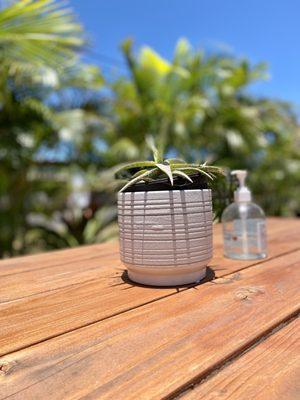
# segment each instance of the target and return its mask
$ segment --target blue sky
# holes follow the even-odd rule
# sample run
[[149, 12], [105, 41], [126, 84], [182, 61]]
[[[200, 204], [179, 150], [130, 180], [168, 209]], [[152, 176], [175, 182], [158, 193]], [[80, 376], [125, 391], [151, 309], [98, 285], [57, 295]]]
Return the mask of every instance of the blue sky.
[[123, 38], [131, 35], [135, 40], [137, 47], [145, 44], [149, 45], [165, 57], [171, 57], [175, 44], [180, 37], [185, 37], [195, 46], [204, 48], [210, 51], [227, 49], [237, 56], [247, 56], [252, 62], [267, 61], [271, 77], [268, 81], [255, 85], [252, 89], [255, 93], [292, 101], [300, 106], [300, 0], [151, 0], [70, 0], [71, 5], [86, 29], [93, 44], [93, 50], [89, 55], [89, 59], [103, 67], [104, 71], [108, 72], [113, 64], [122, 71], [122, 58], [118, 47]]

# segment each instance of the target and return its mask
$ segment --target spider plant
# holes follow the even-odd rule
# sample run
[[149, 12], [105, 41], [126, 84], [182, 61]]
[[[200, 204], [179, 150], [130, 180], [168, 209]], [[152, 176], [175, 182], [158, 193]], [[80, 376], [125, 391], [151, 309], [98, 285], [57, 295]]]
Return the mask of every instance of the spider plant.
[[206, 162], [202, 164], [198, 163], [186, 163], [183, 159], [174, 158], [164, 159], [161, 153], [155, 148], [153, 148], [153, 161], [138, 161], [123, 165], [116, 171], [116, 176], [125, 177], [129, 180], [122, 188], [120, 191], [125, 191], [127, 188], [140, 182], [148, 182], [160, 179], [165, 176], [167, 177], [172, 187], [174, 183], [174, 177], [177, 176], [182, 178], [191, 183], [193, 182], [191, 175], [199, 174], [205, 176], [207, 179], [212, 180], [217, 176], [224, 174], [220, 167], [206, 165]]

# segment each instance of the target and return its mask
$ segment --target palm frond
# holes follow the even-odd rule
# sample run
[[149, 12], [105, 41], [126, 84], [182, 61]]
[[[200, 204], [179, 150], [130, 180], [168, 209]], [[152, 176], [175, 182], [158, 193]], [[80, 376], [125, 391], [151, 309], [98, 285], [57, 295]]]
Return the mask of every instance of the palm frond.
[[50, 67], [61, 68], [73, 62], [76, 55], [76, 51], [82, 49], [85, 44], [81, 25], [75, 21], [74, 17], [70, 9], [66, 8], [64, 2], [51, 0], [22, 0], [13, 3], [0, 11], [0, 57], [9, 61], [10, 64], [16, 61], [38, 66], [45, 65]]

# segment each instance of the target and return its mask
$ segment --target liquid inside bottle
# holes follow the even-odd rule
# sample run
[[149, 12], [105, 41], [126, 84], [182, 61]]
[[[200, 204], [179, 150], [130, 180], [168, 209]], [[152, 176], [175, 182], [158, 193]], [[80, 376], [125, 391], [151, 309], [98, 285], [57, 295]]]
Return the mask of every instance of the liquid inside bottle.
[[264, 212], [257, 204], [250, 202], [235, 202], [228, 206], [225, 210], [222, 216], [224, 244], [224, 255], [230, 258], [239, 259], [256, 259], [265, 258], [267, 255], [266, 230], [266, 224]]

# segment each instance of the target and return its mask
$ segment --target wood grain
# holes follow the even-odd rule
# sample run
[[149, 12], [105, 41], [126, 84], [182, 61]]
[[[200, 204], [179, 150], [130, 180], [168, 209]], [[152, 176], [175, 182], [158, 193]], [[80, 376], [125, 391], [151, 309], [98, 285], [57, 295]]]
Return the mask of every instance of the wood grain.
[[102, 278], [92, 281], [55, 290], [0, 305], [0, 355], [7, 353], [52, 337], [112, 316], [127, 310], [176, 293], [180, 289], [168, 288], [160, 290], [151, 287], [133, 286], [129, 283], [122, 282], [121, 272], [112, 272], [103, 274]]
[[69, 258], [65, 258], [65, 263], [61, 263], [57, 265], [47, 266], [43, 268], [21, 272], [0, 277], [0, 304], [6, 302], [42, 293], [46, 293], [54, 290], [71, 286], [78, 284], [84, 284], [90, 281], [94, 281], [100, 279], [105, 282], [104, 286], [107, 286], [107, 283], [112, 284], [110, 277], [118, 272], [118, 278], [124, 269], [119, 259], [118, 250], [118, 245], [114, 243], [110, 252], [106, 253], [102, 252], [100, 255], [87, 257], [83, 255], [78, 255], [76, 260], [72, 258], [72, 252]]
[[281, 329], [223, 369], [211, 378], [187, 392], [179, 399], [186, 400], [263, 400], [267, 399], [278, 400], [291, 400], [300, 399], [300, 319], [298, 318]]
[[[118, 244], [114, 242], [108, 244], [83, 247], [82, 249], [74, 249], [8, 260], [0, 262], [0, 303], [6, 302], [37, 294], [43, 293], [70, 286], [85, 283], [99, 279], [107, 286], [105, 279], [109, 277], [117, 271], [123, 271], [123, 267], [119, 259]], [[269, 236], [269, 258], [277, 256], [300, 248], [298, 237], [300, 236], [300, 222], [291, 229], [289, 219], [282, 221], [271, 218], [268, 222]], [[217, 225], [214, 229], [214, 250], [215, 256], [209, 265], [217, 278], [252, 265], [258, 262], [264, 262], [264, 260], [251, 261], [240, 261], [227, 259], [223, 257], [221, 226]]]
[[74, 248], [48, 252], [44, 253], [6, 259], [0, 261], [0, 277], [37, 270], [49, 267], [61, 266], [68, 264], [76, 264], [76, 261], [81, 260], [87, 260], [98, 257], [106, 256], [115, 252], [115, 242], [109, 242], [105, 243], [78, 247]]
[[[180, 293], [111, 318], [57, 337], [0, 358], [2, 366], [1, 387], [1, 400], [10, 395], [12, 400], [43, 399], [51, 400], [74, 399], [157, 399], [177, 394], [189, 384], [197, 381], [231, 357], [247, 348], [269, 331], [298, 312], [300, 307], [299, 283], [300, 271], [300, 250], [253, 267], [232, 275]], [[19, 332], [24, 335], [34, 335], [37, 325], [30, 332], [29, 324]], [[12, 338], [13, 330], [2, 341], [2, 345]], [[60, 321], [60, 316], [57, 311], [55, 320]], [[101, 295], [103, 305], [106, 297]], [[98, 313], [95, 307], [91, 312]]]
[[[98, 257], [94, 255], [102, 252], [98, 245], [91, 258], [81, 259], [77, 253], [77, 263], [72, 257], [70, 263], [66, 252], [64, 256], [65, 264], [31, 270], [26, 260], [24, 273], [16, 273], [0, 279], [0, 290], [2, 301], [10, 301], [0, 305], [0, 355], [8, 353], [61, 334], [104, 319], [142, 305], [177, 293], [177, 291], [186, 289], [140, 287], [122, 279], [123, 270], [116, 253], [106, 256], [104, 251]], [[285, 224], [277, 220], [271, 221], [274, 238], [270, 242], [270, 252], [273, 257], [299, 246], [298, 236], [290, 233], [290, 219]], [[217, 248], [216, 256], [212, 261], [212, 267], [217, 277], [221, 277], [259, 263], [265, 263], [267, 260], [243, 261], [224, 259]], [[111, 250], [115, 244], [104, 245], [105, 252]], [[215, 236], [220, 239], [220, 227], [217, 227], [219, 233]], [[83, 257], [87, 257], [86, 248], [84, 248]], [[285, 225], [289, 228], [287, 232], [282, 230]], [[47, 266], [47, 254], [46, 261], [42, 260]], [[88, 250], [93, 251], [93, 246]]]

